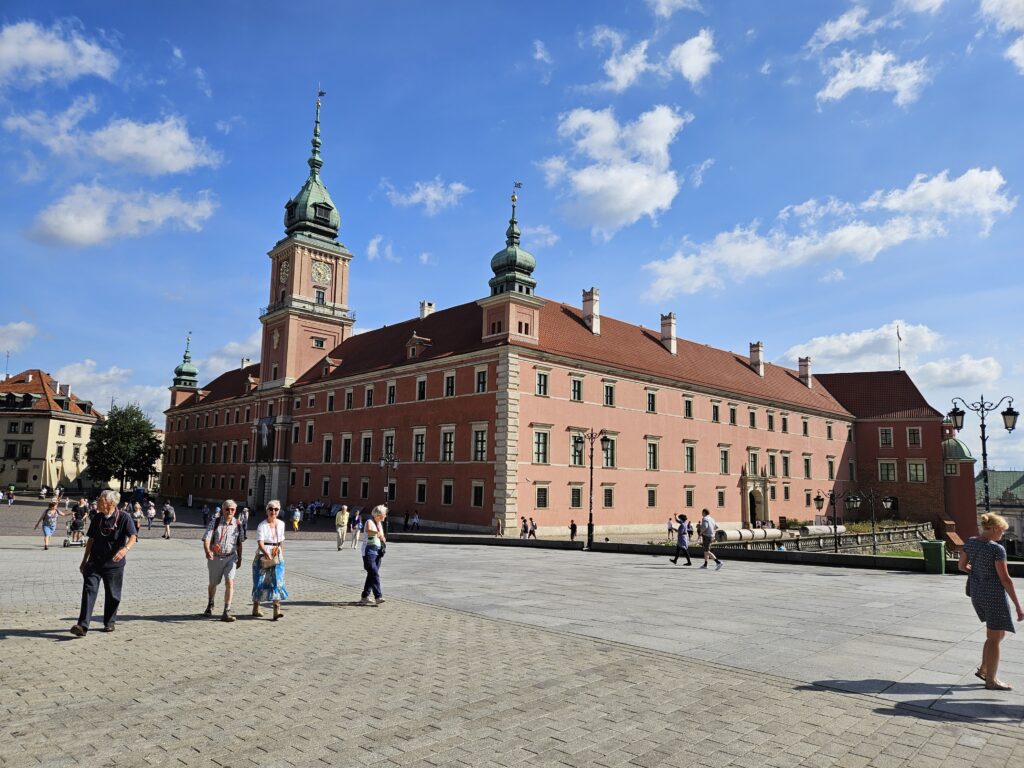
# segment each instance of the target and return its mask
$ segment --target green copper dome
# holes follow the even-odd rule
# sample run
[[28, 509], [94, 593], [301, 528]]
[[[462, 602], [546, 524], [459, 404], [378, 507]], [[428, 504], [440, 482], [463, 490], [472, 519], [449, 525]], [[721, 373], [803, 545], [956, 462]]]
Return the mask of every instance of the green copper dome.
[[515, 292], [532, 295], [536, 287], [536, 280], [531, 277], [536, 267], [536, 258], [520, 246], [520, 231], [516, 217], [516, 206], [517, 196], [512, 194], [512, 213], [506, 233], [506, 247], [493, 256], [490, 264], [495, 276], [489, 282], [492, 295], [508, 292]]
[[950, 437], [943, 441], [942, 445], [943, 455], [943, 459], [952, 461], [961, 460], [969, 460], [973, 458], [968, 447], [963, 442], [956, 438]]
[[320, 122], [319, 118], [321, 104], [318, 97], [316, 104], [316, 115], [312, 143], [312, 152], [308, 162], [310, 170], [309, 176], [298, 193], [286, 203], [284, 222], [287, 234], [291, 235], [297, 232], [309, 232], [335, 239], [340, 228], [340, 216], [330, 196], [319, 175], [323, 162], [320, 156]]
[[189, 348], [190, 344], [190, 336], [186, 337], [186, 347], [184, 352], [182, 362], [174, 370], [173, 386], [178, 387], [186, 387], [195, 388], [198, 384], [198, 369], [192, 362]]

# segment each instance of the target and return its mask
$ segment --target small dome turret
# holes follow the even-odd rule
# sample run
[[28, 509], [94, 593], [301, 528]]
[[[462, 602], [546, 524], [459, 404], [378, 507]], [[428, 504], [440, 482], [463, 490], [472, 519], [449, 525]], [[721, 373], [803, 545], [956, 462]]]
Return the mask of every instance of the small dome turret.
[[186, 337], [186, 347], [184, 352], [182, 361], [174, 370], [173, 386], [178, 387], [193, 388], [197, 388], [198, 384], [198, 369], [192, 362], [190, 352], [190, 335]]
[[498, 252], [492, 257], [490, 265], [495, 276], [489, 281], [492, 295], [509, 292], [516, 292], [533, 296], [537, 284], [532, 274], [536, 267], [536, 258], [519, 245], [521, 234], [516, 217], [516, 207], [517, 197], [514, 193], [511, 197], [512, 205], [512, 213], [506, 233], [506, 247]]

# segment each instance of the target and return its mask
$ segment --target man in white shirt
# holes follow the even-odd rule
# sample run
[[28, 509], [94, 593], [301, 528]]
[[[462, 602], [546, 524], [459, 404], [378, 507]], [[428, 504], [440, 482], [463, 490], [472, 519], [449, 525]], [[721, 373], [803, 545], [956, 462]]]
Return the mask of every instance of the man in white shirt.
[[698, 530], [700, 534], [704, 557], [704, 563], [701, 568], [707, 569], [709, 557], [716, 562], [716, 570], [719, 570], [723, 565], [717, 556], [711, 551], [716, 531], [717, 531], [717, 524], [710, 514], [709, 509], [702, 509], [702, 518], [698, 526]]

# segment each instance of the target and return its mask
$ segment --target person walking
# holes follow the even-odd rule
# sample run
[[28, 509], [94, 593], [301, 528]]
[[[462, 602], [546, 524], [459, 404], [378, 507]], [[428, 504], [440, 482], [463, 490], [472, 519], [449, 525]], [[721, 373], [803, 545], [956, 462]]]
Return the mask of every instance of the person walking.
[[352, 526], [352, 548], [357, 548], [359, 545], [359, 541], [364, 525], [362, 512], [361, 508], [353, 513], [355, 517]]
[[[365, 528], [366, 540], [363, 552], [363, 564], [367, 574], [359, 603], [361, 605], [378, 605], [385, 602], [382, 592], [379, 572], [381, 560], [384, 554], [386, 546], [386, 539], [384, 522], [389, 508], [382, 504], [373, 508], [370, 518], [366, 521]], [[373, 596], [371, 601], [371, 591]]]
[[266, 507], [266, 519], [257, 527], [257, 550], [252, 567], [253, 586], [252, 591], [253, 607], [252, 616], [258, 618], [263, 616], [260, 607], [260, 602], [271, 602], [273, 609], [273, 620], [278, 621], [283, 615], [279, 604], [289, 596], [285, 586], [284, 575], [283, 543], [285, 539], [285, 523], [278, 518], [281, 509], [279, 500], [271, 500]]
[[242, 547], [241, 528], [235, 516], [237, 506], [235, 500], [227, 499], [222, 506], [222, 514], [215, 519], [205, 532], [203, 538], [203, 545], [207, 560], [209, 580], [208, 593], [208, 603], [203, 615], [212, 616], [217, 588], [223, 579], [225, 583], [224, 608], [221, 620], [225, 622], [235, 622], [235, 617], [231, 612], [231, 605], [234, 588], [234, 579], [236, 571], [242, 565]]
[[412, 530], [416, 531], [420, 531], [420, 517], [418, 512], [414, 512], [411, 524]]
[[98, 501], [98, 513], [91, 523], [87, 534], [88, 538], [80, 568], [84, 579], [79, 619], [70, 631], [77, 637], [85, 636], [88, 631], [100, 584], [104, 586], [104, 608], [103, 615], [104, 631], [111, 632], [115, 629], [117, 614], [121, 599], [126, 556], [137, 541], [137, 533], [131, 516], [117, 510], [120, 494], [112, 490], [103, 490]]
[[570, 540], [573, 543], [576, 539], [577, 534], [578, 530], [578, 527], [574, 520], [575, 519], [571, 519], [569, 524]]
[[133, 503], [132, 516], [138, 535], [141, 535], [141, 531], [144, 515], [141, 504], [137, 502]]
[[1008, 572], [1006, 549], [999, 543], [1008, 527], [1006, 519], [994, 512], [981, 515], [981, 535], [967, 540], [961, 551], [958, 564], [959, 570], [968, 573], [967, 591], [979, 620], [986, 624], [986, 640], [983, 647], [981, 664], [975, 672], [976, 676], [984, 680], [986, 689], [1008, 691], [1013, 687], [997, 679], [997, 674], [1000, 657], [1000, 645], [1007, 632], [1015, 632], [1010, 610], [1010, 600], [1014, 606], [1018, 621], [1024, 621], [1024, 612]]
[[72, 543], [76, 543], [80, 542], [85, 530], [86, 521], [88, 517], [89, 507], [85, 499], [81, 498], [72, 512], [73, 518], [71, 526], [71, 539]]
[[716, 564], [715, 569], [719, 570], [723, 565], [720, 559], [712, 552], [712, 548], [717, 527], [717, 523], [710, 514], [709, 509], [702, 509], [702, 518], [698, 526], [698, 531], [700, 535], [703, 551], [704, 563], [700, 568], [707, 569], [709, 558], [714, 560]]
[[170, 539], [171, 537], [171, 525], [176, 519], [175, 512], [168, 499], [163, 506], [162, 511], [162, 519], [164, 527], [164, 533], [161, 538]]
[[44, 545], [44, 550], [48, 550], [50, 538], [55, 532], [59, 517], [63, 517], [66, 513], [58, 509], [58, 500], [51, 500], [46, 509], [33, 527], [33, 531], [42, 525]]
[[205, 528], [209, 526], [210, 518], [210, 510], [208, 505], [204, 504], [201, 511], [202, 513], [203, 526]]
[[528, 538], [537, 540], [537, 524], [532, 517], [529, 520]]
[[667, 522], [667, 539], [671, 540], [676, 530], [674, 526], [674, 521], [672, 517], [670, 517]]
[[298, 532], [302, 515], [301, 507], [293, 507], [291, 515], [291, 519], [293, 531]]
[[670, 560], [673, 564], [677, 563], [678, 559], [681, 554], [686, 558], [685, 566], [691, 566], [692, 562], [688, 552], [689, 542], [689, 537], [693, 529], [685, 514], [680, 514], [677, 518], [677, 526], [676, 530], [677, 536], [676, 551], [675, 556]]
[[156, 516], [156, 510], [154, 502], [151, 499], [147, 504], [146, 512], [147, 526], [147, 530], [151, 530], [153, 522]]
[[525, 540], [528, 536], [529, 530], [529, 526], [525, 517], [521, 517], [520, 532], [520, 539]]
[[247, 531], [250, 515], [250, 509], [246, 506], [241, 509], [236, 516], [237, 518], [240, 531], [241, 539], [243, 542], [247, 540]]
[[342, 505], [336, 515], [335, 524], [337, 535], [337, 551], [341, 551], [345, 543], [346, 534], [348, 527], [349, 512], [347, 505]]

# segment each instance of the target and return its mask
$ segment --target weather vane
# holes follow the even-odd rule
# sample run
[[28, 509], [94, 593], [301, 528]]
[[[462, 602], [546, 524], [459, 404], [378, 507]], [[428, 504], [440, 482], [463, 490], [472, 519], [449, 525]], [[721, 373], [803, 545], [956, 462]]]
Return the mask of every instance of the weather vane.
[[521, 189], [523, 185], [521, 181], [514, 181], [513, 184], [512, 202], [514, 203], [518, 200], [515, 190]]

